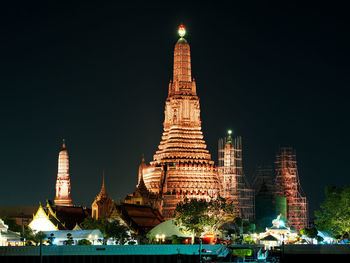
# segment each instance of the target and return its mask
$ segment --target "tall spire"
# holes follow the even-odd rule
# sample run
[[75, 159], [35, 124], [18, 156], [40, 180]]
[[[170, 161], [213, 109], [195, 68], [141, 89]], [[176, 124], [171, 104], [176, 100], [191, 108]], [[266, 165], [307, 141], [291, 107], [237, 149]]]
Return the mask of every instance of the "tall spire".
[[[174, 77], [173, 82], [170, 82], [169, 92], [165, 107], [165, 119], [163, 124], [164, 130], [162, 138], [158, 150], [154, 156], [154, 161], [150, 163], [157, 166], [159, 161], [183, 163], [205, 163], [211, 166], [214, 164], [205, 143], [201, 129], [200, 108], [199, 99], [196, 92], [196, 85], [194, 80], [191, 80], [190, 46], [185, 39], [181, 37], [175, 45], [174, 52]], [[185, 31], [183, 24], [179, 28], [179, 34], [184, 37]], [[146, 185], [149, 186], [148, 182], [145, 181]]]
[[66, 206], [72, 206], [72, 201], [70, 195], [71, 187], [70, 183], [69, 168], [69, 159], [68, 152], [67, 152], [65, 140], [64, 139], [62, 145], [62, 149], [59, 153], [58, 162], [58, 169], [56, 185], [56, 196], [54, 201], [55, 205]]
[[142, 158], [141, 163], [139, 166], [139, 172], [138, 181], [137, 188], [138, 186], [141, 182], [143, 175], [143, 170], [146, 166], [147, 168], [146, 162], [145, 164], [144, 154], [142, 154]]
[[105, 182], [104, 169], [103, 171], [103, 175], [102, 173], [103, 180], [101, 189], [99, 194], [100, 196], [104, 196], [107, 195], [107, 194], [105, 186]]
[[103, 177], [102, 186], [100, 192], [96, 197], [92, 205], [92, 216], [94, 219], [98, 219], [104, 217], [110, 217], [110, 216], [112, 212], [115, 208], [113, 199], [108, 195], [106, 191], [105, 185], [104, 170], [102, 176]]
[[180, 37], [175, 46], [174, 53], [174, 60], [173, 77], [173, 81], [175, 82], [180, 81], [187, 82], [191, 82], [191, 63], [190, 46], [186, 40], [186, 39], [182, 37], [184, 36], [186, 32], [184, 26], [180, 25], [178, 29], [179, 29], [179, 33]]
[[191, 63], [190, 46], [184, 38], [185, 29], [182, 24], [179, 28], [180, 38], [175, 45], [174, 56], [173, 81], [170, 81], [168, 97], [165, 102], [165, 106], [163, 128], [163, 132], [158, 149], [148, 167], [141, 169], [142, 173], [139, 173], [139, 183], [140, 187], [144, 184], [150, 192], [157, 194], [162, 198], [162, 212], [166, 219], [173, 217], [177, 202], [182, 201], [184, 197], [193, 198], [208, 198], [216, 196], [218, 194], [220, 187], [213, 161], [206, 145], [202, 131], [200, 113], [200, 103], [196, 91], [196, 85], [194, 80], [191, 76]]

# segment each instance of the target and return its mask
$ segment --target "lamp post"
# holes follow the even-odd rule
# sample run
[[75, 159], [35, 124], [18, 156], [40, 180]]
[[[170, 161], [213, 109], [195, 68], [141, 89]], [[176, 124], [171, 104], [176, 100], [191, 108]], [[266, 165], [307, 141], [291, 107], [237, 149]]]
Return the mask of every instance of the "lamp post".
[[42, 250], [42, 240], [43, 240], [41, 236], [40, 239], [40, 251], [39, 249], [40, 253], [40, 263], [44, 262], [43, 261]]

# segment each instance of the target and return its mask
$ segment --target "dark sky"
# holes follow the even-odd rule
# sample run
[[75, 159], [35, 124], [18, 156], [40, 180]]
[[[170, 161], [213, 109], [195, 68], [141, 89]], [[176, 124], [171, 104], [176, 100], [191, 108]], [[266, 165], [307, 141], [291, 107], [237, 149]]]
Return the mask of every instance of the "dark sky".
[[33, 205], [45, 200], [54, 198], [58, 155], [62, 139], [66, 138], [70, 159], [72, 198], [74, 203], [90, 206], [101, 185], [101, 173], [105, 170], [107, 190], [116, 202], [135, 189], [138, 167], [142, 154], [150, 161], [160, 141], [168, 83], [172, 76], [173, 48], [177, 40], [177, 27], [182, 21], [188, 29], [187, 39], [191, 46], [193, 75], [196, 79], [200, 101], [204, 135], [213, 159], [217, 162], [217, 140], [230, 128], [243, 137], [246, 174], [251, 178], [258, 162], [272, 163], [279, 145], [289, 145], [296, 148], [300, 179], [313, 211], [324, 198], [324, 186], [331, 184], [340, 185], [349, 184], [349, 119], [348, 102], [350, 45], [348, 8], [332, 2], [312, 2], [295, 4], [261, 1], [231, 1], [238, 3], [200, 2], [192, 5], [186, 1], [160, 5], [132, 2], [125, 4], [97, 1], [37, 3], [11, 1], [0, 8], [0, 63], [1, 177], [0, 205]]

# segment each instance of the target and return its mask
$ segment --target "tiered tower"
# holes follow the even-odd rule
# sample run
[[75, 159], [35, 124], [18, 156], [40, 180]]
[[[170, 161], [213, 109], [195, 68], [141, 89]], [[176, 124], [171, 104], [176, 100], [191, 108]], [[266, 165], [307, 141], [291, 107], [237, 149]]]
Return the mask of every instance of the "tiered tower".
[[293, 226], [298, 231], [302, 228], [308, 226], [308, 217], [307, 200], [302, 190], [299, 179], [297, 167], [296, 155], [295, 151], [290, 147], [282, 147], [276, 157], [276, 173], [275, 184], [278, 196], [286, 197], [287, 201], [287, 218], [289, 222], [289, 225]]
[[112, 198], [108, 195], [105, 186], [105, 181], [104, 172], [103, 174], [103, 179], [102, 186], [100, 192], [96, 197], [91, 207], [92, 207], [92, 217], [97, 220], [102, 218], [104, 217], [108, 217], [111, 215], [115, 208], [114, 202]]
[[243, 170], [242, 155], [242, 138], [239, 136], [232, 138], [232, 131], [228, 130], [228, 137], [219, 140], [219, 152], [218, 150], [219, 158], [218, 175], [222, 187], [221, 196], [235, 204], [239, 216], [244, 219], [252, 220], [254, 217], [254, 190], [250, 186], [247, 179], [244, 174]]
[[178, 28], [180, 37], [175, 46], [174, 53], [173, 81], [170, 81], [168, 95], [165, 106], [165, 119], [163, 125], [164, 129], [161, 141], [152, 161], [149, 166], [143, 168], [143, 176], [144, 182], [149, 191], [159, 194], [163, 200], [162, 213], [165, 218], [173, 218], [177, 203], [185, 198], [204, 198], [208, 199], [218, 195], [220, 186], [218, 182], [217, 173], [203, 137], [201, 129], [200, 108], [199, 100], [196, 89], [196, 84], [194, 80], [191, 76], [191, 63], [190, 46], [184, 37], [185, 33], [185, 29], [182, 25]]
[[66, 147], [65, 140], [63, 140], [62, 148], [60, 152], [59, 151], [58, 165], [58, 169], [56, 185], [56, 196], [54, 201], [55, 205], [62, 206], [72, 206], [72, 200], [70, 196], [71, 187], [70, 183], [69, 168], [69, 158], [68, 153]]

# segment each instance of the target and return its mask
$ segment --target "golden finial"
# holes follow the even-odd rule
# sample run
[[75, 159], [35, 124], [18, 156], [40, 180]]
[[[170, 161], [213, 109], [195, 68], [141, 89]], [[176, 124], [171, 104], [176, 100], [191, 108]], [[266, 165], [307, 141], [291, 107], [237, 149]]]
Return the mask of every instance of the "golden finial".
[[184, 37], [186, 33], [186, 29], [184, 25], [182, 23], [178, 28], [178, 33], [182, 39]]
[[62, 144], [62, 149], [66, 149], [66, 142], [64, 138]]

